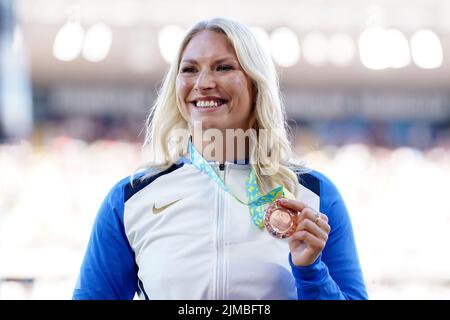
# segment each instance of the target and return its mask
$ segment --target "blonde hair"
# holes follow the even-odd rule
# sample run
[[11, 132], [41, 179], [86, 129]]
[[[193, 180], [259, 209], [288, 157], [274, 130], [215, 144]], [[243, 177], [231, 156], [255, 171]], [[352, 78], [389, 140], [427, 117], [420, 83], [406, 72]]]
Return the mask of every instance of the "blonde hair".
[[[281, 99], [277, 74], [275, 67], [269, 53], [265, 51], [250, 29], [241, 23], [225, 18], [214, 18], [214, 19], [198, 22], [187, 32], [183, 39], [176, 55], [165, 77], [156, 101], [151, 110], [146, 122], [147, 131], [144, 146], [148, 146], [151, 158], [150, 163], [141, 167], [145, 169], [162, 169], [167, 168], [178, 161], [180, 156], [186, 153], [187, 145], [187, 139], [181, 141], [172, 141], [174, 129], [183, 129], [188, 130], [189, 126], [178, 109], [175, 85], [181, 57], [185, 48], [191, 39], [199, 32], [205, 30], [219, 32], [225, 35], [234, 48], [241, 67], [252, 80], [256, 95], [254, 114], [256, 120], [253, 128], [257, 132], [261, 129], [271, 130], [267, 142], [270, 147], [270, 156], [279, 155], [279, 159], [272, 161], [266, 153], [266, 149], [257, 141], [253, 141], [254, 146], [250, 151], [249, 159], [261, 191], [266, 192], [275, 186], [280, 184], [295, 195], [298, 187], [298, 179], [295, 171], [301, 170], [302, 166], [294, 162], [285, 119], [284, 106]], [[152, 170], [141, 178], [143, 179], [152, 175]], [[258, 139], [258, 137], [251, 134], [249, 139]], [[271, 175], [265, 175], [264, 172], [276, 172]]]

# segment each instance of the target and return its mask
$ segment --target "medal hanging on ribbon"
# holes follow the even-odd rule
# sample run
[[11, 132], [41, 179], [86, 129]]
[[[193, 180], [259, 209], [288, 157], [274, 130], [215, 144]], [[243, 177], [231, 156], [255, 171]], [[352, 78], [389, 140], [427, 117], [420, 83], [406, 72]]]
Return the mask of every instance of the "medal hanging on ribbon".
[[248, 203], [244, 202], [236, 197], [217, 174], [211, 166], [198, 152], [193, 146], [190, 138], [189, 140], [189, 147], [190, 161], [196, 168], [210, 177], [215, 182], [226, 192], [227, 192], [243, 205], [248, 206], [254, 224], [261, 229], [265, 226], [268, 232], [275, 237], [280, 238], [284, 238], [288, 237], [295, 231], [297, 223], [297, 217], [298, 213], [292, 210], [282, 207], [277, 200], [284, 197], [294, 198], [283, 186], [279, 186], [270, 191], [265, 195], [261, 195], [260, 191], [257, 184], [255, 173], [251, 170], [246, 180], [246, 191]]

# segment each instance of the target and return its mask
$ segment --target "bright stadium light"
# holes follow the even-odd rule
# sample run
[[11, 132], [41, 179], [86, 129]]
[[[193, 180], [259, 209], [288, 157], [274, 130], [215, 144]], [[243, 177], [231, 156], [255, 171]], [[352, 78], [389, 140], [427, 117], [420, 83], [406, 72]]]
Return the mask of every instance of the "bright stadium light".
[[394, 29], [389, 29], [386, 34], [387, 38], [387, 46], [389, 54], [390, 68], [401, 68], [405, 67], [410, 64], [411, 60], [409, 45], [407, 40], [403, 33], [398, 30]]
[[359, 38], [359, 50], [361, 61], [365, 67], [374, 70], [382, 70], [390, 67], [389, 51], [387, 45], [387, 31], [381, 28], [375, 27], [366, 29], [362, 32]]
[[290, 29], [285, 27], [281, 27], [274, 30], [271, 34], [271, 50], [274, 61], [280, 66], [285, 67], [289, 67], [294, 65], [298, 62], [300, 55], [300, 47], [298, 39], [295, 33]]
[[439, 38], [433, 31], [429, 30], [419, 30], [412, 36], [411, 41], [411, 48], [413, 60], [415, 64], [421, 68], [428, 69], [432, 69], [441, 67], [443, 62], [443, 55], [442, 46]]
[[177, 51], [181, 41], [184, 35], [184, 31], [181, 27], [174, 25], [169, 25], [160, 30], [158, 34], [158, 41], [160, 52], [163, 58], [166, 62], [171, 63]]
[[82, 48], [83, 42], [84, 33], [83, 29], [79, 23], [75, 22], [68, 22], [63, 25], [56, 35], [53, 46], [53, 54], [56, 59], [63, 61], [70, 61], [75, 59], [79, 55]]
[[98, 23], [90, 27], [85, 36], [83, 48], [83, 55], [86, 60], [93, 62], [98, 62], [106, 58], [110, 50], [113, 36], [112, 31], [110, 27], [103, 23]]

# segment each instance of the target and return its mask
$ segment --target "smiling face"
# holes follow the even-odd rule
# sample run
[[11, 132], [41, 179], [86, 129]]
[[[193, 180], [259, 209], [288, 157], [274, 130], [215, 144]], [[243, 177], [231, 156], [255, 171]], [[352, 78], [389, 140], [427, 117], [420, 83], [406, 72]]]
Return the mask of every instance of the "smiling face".
[[234, 49], [224, 34], [215, 31], [203, 30], [196, 34], [189, 42], [182, 53], [176, 81], [176, 91], [178, 102], [178, 107], [185, 120], [193, 126], [194, 122], [201, 121], [203, 129], [216, 128], [220, 130], [240, 128], [244, 130], [249, 129], [253, 111], [253, 93], [251, 80], [246, 74], [240, 65]]

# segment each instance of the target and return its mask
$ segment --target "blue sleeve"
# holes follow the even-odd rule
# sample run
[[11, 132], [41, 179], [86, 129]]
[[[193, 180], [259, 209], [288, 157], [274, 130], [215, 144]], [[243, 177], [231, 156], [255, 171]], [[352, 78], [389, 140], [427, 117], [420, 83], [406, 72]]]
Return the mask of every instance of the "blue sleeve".
[[312, 175], [319, 179], [320, 183], [320, 212], [328, 216], [331, 229], [326, 246], [319, 257], [312, 265], [305, 267], [298, 267], [293, 264], [289, 253], [289, 260], [295, 280], [297, 288], [298, 298], [304, 300], [315, 300], [324, 299], [333, 300], [354, 299], [363, 300], [368, 299], [368, 297], [358, 256], [351, 220], [342, 197], [334, 184], [326, 177], [314, 171]]
[[80, 300], [96, 299], [100, 300], [115, 299], [133, 299], [138, 289], [137, 268], [135, 263], [134, 254], [126, 237], [123, 220], [124, 208], [124, 179], [115, 186], [109, 193], [103, 202], [96, 217], [80, 271], [76, 286], [73, 293], [73, 299]]

